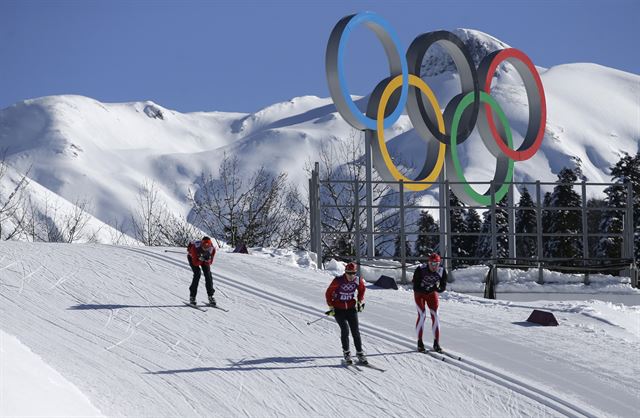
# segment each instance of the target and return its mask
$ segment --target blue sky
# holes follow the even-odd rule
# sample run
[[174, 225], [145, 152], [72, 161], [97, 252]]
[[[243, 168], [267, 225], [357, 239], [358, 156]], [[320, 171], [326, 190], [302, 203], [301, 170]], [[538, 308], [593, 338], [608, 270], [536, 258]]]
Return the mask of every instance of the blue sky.
[[[0, 0], [0, 109], [24, 99], [55, 94], [82, 94], [107, 103], [149, 100], [179, 111], [229, 111], [252, 112], [268, 105], [302, 95], [328, 96], [324, 65], [326, 42], [333, 26], [343, 16], [365, 10], [377, 12], [390, 22], [397, 32], [404, 48], [420, 33], [441, 29], [469, 28], [481, 30], [527, 53], [536, 65], [545, 67], [572, 62], [593, 62], [640, 75], [640, 56], [638, 52], [640, 1], [366, 1], [174, 1], [168, 0], [126, 1], [26, 1]], [[348, 43], [347, 69], [352, 94], [367, 94], [387, 72], [386, 58], [376, 37], [364, 28], [358, 28]]]

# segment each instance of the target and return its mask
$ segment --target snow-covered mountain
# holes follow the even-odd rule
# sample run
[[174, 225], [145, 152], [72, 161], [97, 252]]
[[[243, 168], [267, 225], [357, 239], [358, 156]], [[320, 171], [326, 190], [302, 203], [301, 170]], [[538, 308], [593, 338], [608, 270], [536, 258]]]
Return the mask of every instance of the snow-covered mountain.
[[[496, 50], [510, 48], [511, 46], [485, 33], [473, 30], [460, 28], [452, 31], [464, 44], [477, 68], [481, 60], [490, 53]], [[455, 66], [452, 58], [445, 51], [441, 46], [436, 43], [427, 52], [422, 63], [422, 70], [420, 75], [423, 77], [432, 77], [447, 72], [451, 72], [455, 71]]]
[[[170, 210], [183, 216], [190, 212], [187, 196], [202, 172], [217, 175], [217, 167], [224, 155], [238, 156], [247, 174], [262, 166], [275, 172], [285, 171], [302, 189], [307, 182], [306, 163], [315, 159], [322, 144], [349, 138], [351, 129], [336, 112], [331, 99], [305, 96], [278, 103], [251, 114], [219, 112], [180, 113], [149, 101], [109, 104], [80, 96], [63, 95], [26, 100], [0, 111], [0, 149], [6, 150], [6, 161], [20, 174], [28, 171], [31, 181], [70, 202], [88, 200], [97, 222], [113, 225], [128, 220], [143, 181], [154, 181]], [[636, 153], [640, 139], [640, 76], [593, 64], [560, 64], [548, 69], [539, 68], [547, 99], [548, 118], [543, 146], [532, 159], [515, 164], [515, 180], [554, 181], [561, 167], [580, 165], [588, 181], [609, 182], [608, 168], [619, 159], [621, 152]], [[528, 124], [527, 98], [517, 76], [506, 67], [499, 70], [492, 93], [504, 109], [515, 132], [514, 141], [519, 144]], [[386, 133], [391, 154], [408, 167], [420, 167], [426, 149], [405, 115]], [[434, 90], [442, 106], [459, 91], [457, 78], [446, 58], [435, 50], [426, 60], [425, 79]], [[493, 158], [475, 134], [459, 147], [468, 180], [486, 181], [493, 177]], [[506, 44], [484, 33], [461, 29], [456, 32], [470, 48], [474, 61]], [[5, 178], [1, 187], [8, 188], [11, 183]]]

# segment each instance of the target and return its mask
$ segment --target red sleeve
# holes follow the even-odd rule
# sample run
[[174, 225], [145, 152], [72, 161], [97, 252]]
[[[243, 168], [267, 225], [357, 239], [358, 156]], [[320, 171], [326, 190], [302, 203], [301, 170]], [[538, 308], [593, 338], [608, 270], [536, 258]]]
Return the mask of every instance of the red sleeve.
[[334, 299], [334, 295], [339, 286], [338, 283], [337, 279], [334, 278], [333, 280], [327, 289], [325, 293], [325, 295], [326, 301], [328, 306], [333, 306]]
[[193, 243], [190, 243], [187, 248], [188, 254], [192, 259], [192, 263], [195, 265], [199, 265], [199, 262], [195, 246]]
[[364, 296], [366, 289], [365, 284], [365, 280], [361, 277], [360, 276], [360, 281], [358, 287], [358, 294], [357, 299], [358, 301], [362, 301], [364, 300]]

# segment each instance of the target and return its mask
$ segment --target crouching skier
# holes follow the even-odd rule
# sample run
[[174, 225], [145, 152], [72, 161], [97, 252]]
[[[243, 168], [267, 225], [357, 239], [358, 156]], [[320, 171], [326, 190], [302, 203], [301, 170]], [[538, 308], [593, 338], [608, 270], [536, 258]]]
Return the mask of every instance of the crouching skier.
[[365, 288], [364, 279], [356, 275], [357, 271], [357, 267], [355, 263], [348, 263], [345, 268], [345, 274], [335, 277], [327, 289], [325, 294], [330, 310], [326, 312], [327, 315], [334, 316], [340, 328], [341, 334], [341, 341], [345, 363], [348, 364], [353, 364], [349, 347], [349, 329], [351, 332], [356, 350], [356, 355], [359, 362], [366, 365], [369, 364], [363, 351], [358, 320], [358, 312], [362, 312], [364, 308], [364, 298]]
[[206, 236], [200, 240], [190, 241], [187, 247], [188, 254], [187, 258], [190, 266], [193, 272], [193, 277], [192, 282], [189, 288], [190, 294], [190, 304], [196, 306], [196, 298], [201, 272], [204, 273], [206, 290], [208, 295], [209, 302], [212, 306], [216, 306], [216, 302], [213, 296], [215, 290], [212, 283], [211, 266], [216, 251], [210, 238]]

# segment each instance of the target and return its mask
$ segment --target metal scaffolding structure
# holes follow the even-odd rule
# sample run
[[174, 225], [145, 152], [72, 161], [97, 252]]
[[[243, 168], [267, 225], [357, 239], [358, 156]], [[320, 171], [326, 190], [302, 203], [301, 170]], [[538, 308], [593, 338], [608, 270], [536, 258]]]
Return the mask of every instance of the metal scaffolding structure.
[[[407, 204], [406, 182], [374, 181], [369, 176], [364, 180], [321, 180], [317, 162], [309, 182], [309, 190], [311, 237], [311, 250], [317, 254], [320, 268], [323, 260], [329, 257], [347, 260], [354, 260], [359, 263], [376, 260], [395, 260], [400, 263], [403, 283], [407, 281], [407, 270], [422, 259], [405, 254], [407, 236], [431, 235], [437, 236], [439, 243], [436, 249], [443, 257], [447, 270], [452, 271], [452, 260], [467, 262], [480, 261], [477, 257], [461, 257], [452, 246], [452, 238], [462, 236], [482, 236], [481, 232], [457, 232], [451, 230], [451, 211], [457, 209], [491, 210], [491, 257], [482, 259], [482, 264], [538, 269], [538, 283], [543, 283], [543, 269], [565, 270], [584, 273], [584, 284], [589, 284], [589, 273], [597, 271], [616, 271], [623, 276], [630, 277], [633, 286], [638, 288], [638, 267], [634, 259], [634, 237], [640, 234], [633, 218], [633, 191], [631, 184], [627, 184], [627, 204], [625, 208], [587, 205], [587, 192], [590, 187], [604, 188], [614, 183], [561, 183], [581, 191], [581, 207], [556, 207], [543, 205], [543, 189], [559, 184], [554, 182], [510, 182], [506, 205], [498, 206], [493, 192], [494, 186], [492, 182], [469, 182], [469, 184], [488, 186], [492, 204], [488, 206], [451, 206], [449, 197], [451, 182], [440, 179], [431, 185], [439, 190], [439, 204], [430, 206]], [[558, 211], [579, 211], [581, 215], [581, 230], [568, 233], [543, 232], [543, 215], [551, 216]], [[623, 213], [623, 229], [621, 233], [606, 233], [588, 230], [589, 214], [597, 211], [617, 211]], [[566, 237], [581, 242], [582, 254], [579, 258], [544, 257], [544, 241], [554, 237]], [[590, 238], [617, 238], [622, 240], [621, 257], [608, 259], [593, 257], [590, 253]], [[407, 223], [408, 215], [413, 215], [422, 210], [438, 211], [439, 215], [439, 232], [421, 233]], [[323, 217], [331, 208], [345, 210], [354, 215], [351, 230], [327, 230], [324, 226]], [[376, 236], [399, 236], [400, 255], [375, 255]], [[534, 210], [536, 219], [536, 232], [518, 233], [515, 228], [516, 211]], [[353, 252], [349, 254], [326, 254], [326, 240], [342, 235], [348, 241], [353, 243]], [[374, 212], [378, 213], [385, 210], [397, 211], [399, 221], [397, 229], [387, 230], [377, 229]], [[353, 192], [342, 204], [330, 204], [322, 199], [324, 189], [330, 184]], [[387, 186], [397, 197], [397, 203], [373, 202], [372, 191], [374, 184]], [[534, 257], [519, 257], [516, 250], [516, 241], [526, 237], [536, 240], [536, 253]], [[519, 207], [515, 205], [515, 188], [526, 187], [532, 191], [533, 207]], [[507, 212], [507, 233], [498, 233], [495, 213], [498, 208]], [[508, 257], [498, 257], [498, 238], [506, 236], [508, 243]]]

